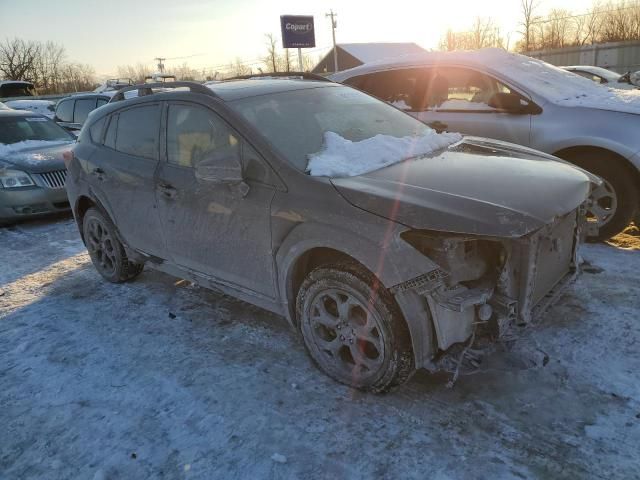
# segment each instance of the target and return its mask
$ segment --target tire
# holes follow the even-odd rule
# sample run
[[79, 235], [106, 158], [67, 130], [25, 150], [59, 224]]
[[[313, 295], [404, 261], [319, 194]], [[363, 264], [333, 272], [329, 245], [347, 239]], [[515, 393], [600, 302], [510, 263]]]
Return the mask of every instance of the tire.
[[142, 272], [144, 265], [136, 262], [130, 261], [127, 256], [124, 247], [118, 238], [115, 227], [109, 218], [96, 208], [89, 208], [85, 214], [83, 220], [83, 235], [88, 252], [95, 268], [108, 281], [114, 283], [121, 283], [133, 279]]
[[[602, 178], [605, 182], [605, 190], [614, 197], [615, 210], [612, 216], [606, 217], [600, 226], [598, 236], [588, 237], [588, 241], [604, 241], [623, 231], [635, 217], [638, 208], [639, 200], [638, 190], [633, 173], [623, 164], [610, 154], [597, 152], [586, 152], [582, 154], [574, 154], [567, 160]], [[602, 207], [602, 201], [606, 202], [604, 205], [613, 203], [605, 197], [597, 199], [597, 203]]]
[[415, 370], [414, 359], [409, 332], [403, 317], [388, 291], [364, 268], [354, 264], [335, 264], [316, 268], [304, 280], [297, 296], [296, 309], [298, 323], [306, 349], [316, 365], [329, 376], [339, 382], [361, 390], [381, 393], [407, 381]]

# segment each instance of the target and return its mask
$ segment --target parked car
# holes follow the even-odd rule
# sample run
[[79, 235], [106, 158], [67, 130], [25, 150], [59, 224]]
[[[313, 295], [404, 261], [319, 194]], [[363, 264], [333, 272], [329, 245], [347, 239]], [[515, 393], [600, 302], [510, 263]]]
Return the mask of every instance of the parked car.
[[64, 187], [66, 171], [62, 156], [64, 151], [68, 151], [75, 138], [47, 117], [29, 112], [6, 109], [0, 111], [0, 224], [8, 224], [24, 218], [68, 210], [70, 205]]
[[59, 100], [55, 108], [54, 120], [60, 125], [65, 128], [72, 131], [80, 130], [91, 111], [103, 105], [107, 104], [115, 92], [103, 92], [101, 93], [77, 94]]
[[631, 71], [623, 75], [601, 67], [589, 66], [566, 66], [561, 68], [591, 80], [596, 83], [604, 85], [611, 88], [627, 90], [632, 90], [639, 89], [639, 87], [631, 82]]
[[0, 83], [0, 98], [18, 97], [27, 96], [36, 96], [36, 91], [34, 85], [30, 82], [26, 81], [6, 80], [2, 80]]
[[55, 113], [55, 102], [48, 100], [12, 100], [4, 102], [6, 106], [15, 110], [23, 110], [47, 116], [48, 118], [53, 118]]
[[356, 87], [390, 103], [437, 129], [504, 140], [546, 152], [580, 166], [604, 179], [604, 187], [594, 195], [589, 215], [597, 229], [590, 230], [593, 239], [606, 239], [623, 230], [638, 210], [640, 181], [640, 137], [637, 133], [640, 122], [640, 96], [633, 92], [613, 91], [541, 61], [498, 49], [486, 49], [475, 51], [413, 55], [367, 64], [332, 75], [332, 79]]
[[[67, 191], [79, 229], [95, 268], [108, 282], [122, 282], [136, 277], [147, 265], [234, 296], [286, 316], [302, 336], [306, 348], [319, 367], [336, 380], [358, 388], [380, 391], [407, 380], [415, 368], [430, 367], [437, 352], [470, 338], [477, 323], [488, 322], [501, 332], [513, 323], [527, 323], [577, 270], [577, 251], [587, 198], [600, 181], [594, 176], [543, 153], [510, 144], [452, 134], [439, 134], [410, 116], [360, 91], [328, 81], [301, 79], [240, 80], [220, 83], [211, 87], [180, 81], [171, 86], [189, 89], [125, 99], [122, 89], [109, 104], [89, 114], [68, 164]], [[171, 84], [159, 83], [153, 86], [165, 90]]]

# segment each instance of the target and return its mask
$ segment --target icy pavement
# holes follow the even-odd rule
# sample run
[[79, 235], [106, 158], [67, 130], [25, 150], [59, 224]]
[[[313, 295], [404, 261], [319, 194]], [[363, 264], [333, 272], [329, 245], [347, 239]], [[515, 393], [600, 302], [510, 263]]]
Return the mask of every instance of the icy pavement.
[[382, 396], [360, 394], [331, 381], [312, 366], [296, 336], [278, 316], [147, 269], [133, 284], [117, 285], [105, 284], [91, 266], [71, 219], [61, 219], [0, 229], [0, 479], [289, 478], [417, 478], [422, 479], [639, 478], [640, 465], [640, 254], [604, 245], [587, 246], [582, 253], [593, 265], [537, 326], [526, 330], [512, 348], [503, 347], [487, 359], [476, 374], [461, 377], [451, 391], [445, 387], [448, 376], [419, 373], [401, 390]]

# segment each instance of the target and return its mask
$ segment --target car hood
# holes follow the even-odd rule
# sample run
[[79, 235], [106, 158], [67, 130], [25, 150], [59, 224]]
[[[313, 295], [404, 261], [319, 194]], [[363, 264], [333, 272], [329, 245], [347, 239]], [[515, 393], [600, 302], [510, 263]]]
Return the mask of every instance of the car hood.
[[15, 168], [30, 173], [40, 173], [49, 171], [65, 169], [64, 159], [62, 155], [64, 151], [69, 150], [73, 142], [38, 142], [49, 145], [29, 148], [18, 150], [0, 149], [0, 168]]
[[450, 147], [438, 155], [407, 160], [360, 176], [331, 179], [333, 184], [349, 203], [365, 210], [413, 228], [457, 233], [504, 237], [519, 237], [535, 230], [576, 208], [588, 198], [592, 183], [599, 184], [598, 178], [552, 156], [511, 144], [473, 137], [465, 137], [463, 141]]

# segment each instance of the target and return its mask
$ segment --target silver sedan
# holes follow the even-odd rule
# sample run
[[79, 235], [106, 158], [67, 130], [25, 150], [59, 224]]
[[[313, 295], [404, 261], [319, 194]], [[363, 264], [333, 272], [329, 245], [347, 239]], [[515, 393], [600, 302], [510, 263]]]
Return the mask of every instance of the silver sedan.
[[530, 147], [557, 156], [600, 176], [605, 185], [595, 195], [590, 209], [593, 225], [599, 228], [596, 238], [605, 239], [623, 230], [638, 210], [640, 181], [640, 91], [630, 92], [610, 89], [541, 61], [496, 49], [486, 49], [478, 51], [424, 54], [401, 57], [367, 64], [335, 74], [330, 78], [356, 87], [386, 101], [407, 112], [440, 131], [451, 131], [497, 139]]

